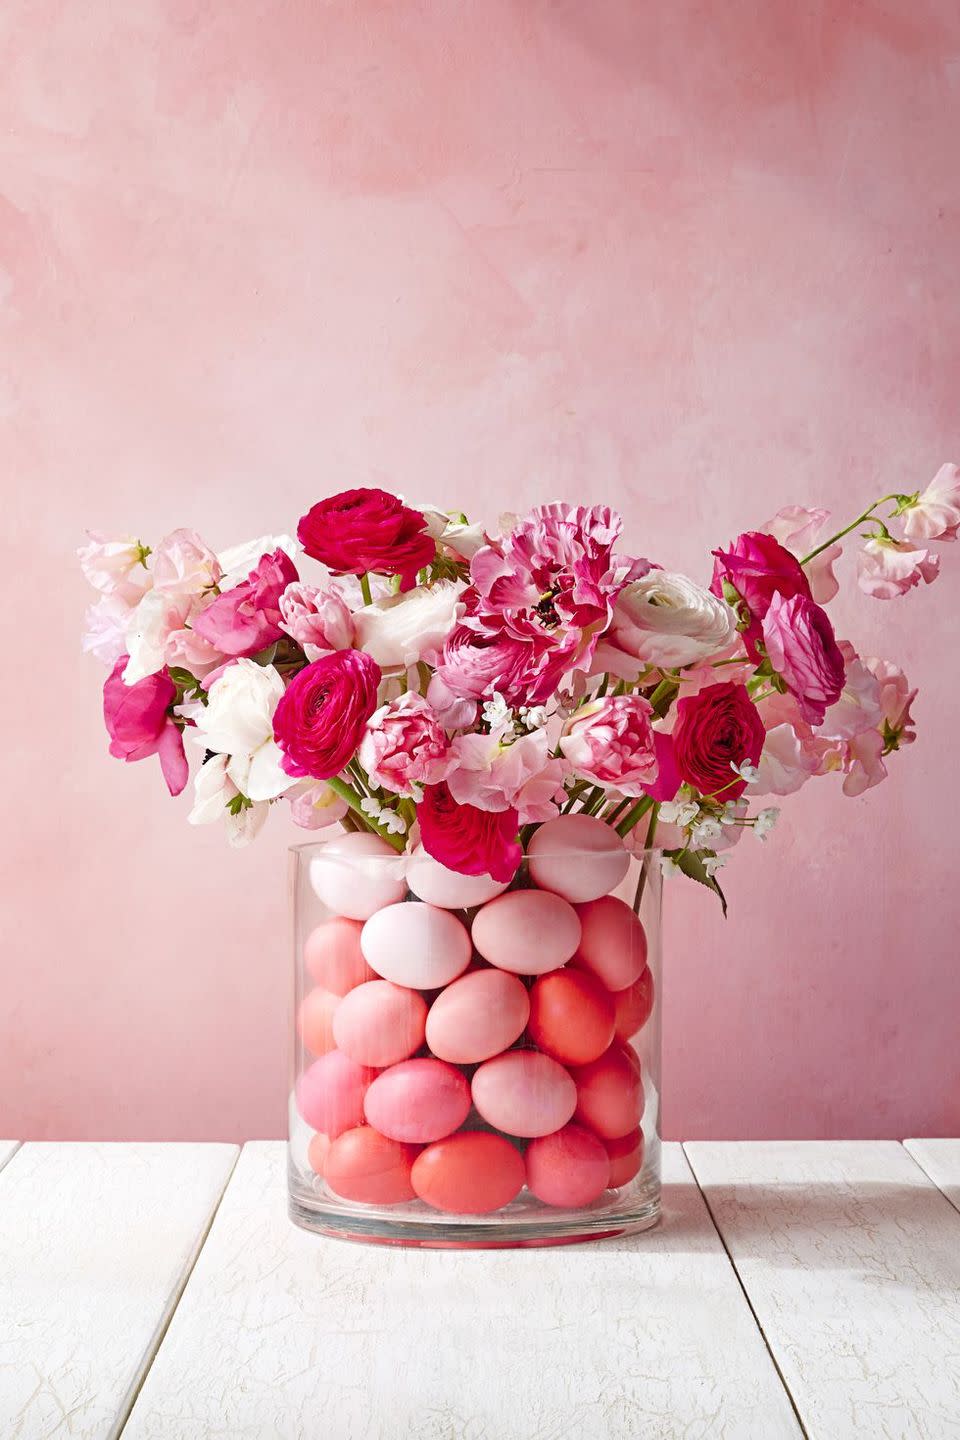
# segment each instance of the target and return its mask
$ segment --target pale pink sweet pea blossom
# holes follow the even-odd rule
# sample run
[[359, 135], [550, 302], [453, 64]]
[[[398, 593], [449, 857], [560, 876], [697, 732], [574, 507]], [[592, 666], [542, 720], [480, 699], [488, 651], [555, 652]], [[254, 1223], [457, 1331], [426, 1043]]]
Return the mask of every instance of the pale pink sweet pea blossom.
[[845, 663], [826, 612], [811, 599], [801, 593], [788, 597], [775, 593], [763, 618], [762, 635], [770, 662], [796, 700], [803, 718], [812, 725], [821, 724], [827, 708], [839, 699], [844, 683]]
[[319, 658], [320, 654], [351, 647], [354, 639], [352, 615], [341, 592], [333, 586], [317, 587], [298, 581], [287, 586], [279, 598], [280, 627], [306, 650], [310, 661]]
[[849, 642], [843, 641], [838, 644], [846, 665], [843, 688], [837, 701], [827, 709], [819, 728], [823, 735], [838, 739], [850, 739], [871, 729], [876, 729], [881, 720], [880, 687], [877, 679]]
[[858, 582], [862, 590], [871, 597], [879, 599], [892, 599], [904, 594], [921, 582], [932, 583], [939, 573], [940, 559], [927, 549], [919, 549], [904, 541], [898, 541], [880, 536], [867, 541], [858, 557]]
[[420, 695], [408, 692], [378, 709], [370, 718], [358, 750], [358, 758], [373, 783], [394, 793], [411, 798], [419, 798], [419, 787], [436, 784], [446, 778], [454, 762], [445, 730], [432, 706]]
[[[772, 535], [780, 544], [797, 558], [801, 559], [815, 549], [830, 518], [830, 512], [823, 509], [810, 509], [800, 506], [790, 506], [783, 508], [761, 528], [763, 532]], [[834, 543], [811, 560], [804, 568], [809, 581], [812, 597], [819, 605], [825, 605], [838, 594], [839, 583], [833, 572], [833, 566], [842, 554], [842, 545]]]
[[111, 667], [126, 650], [126, 634], [132, 609], [119, 594], [103, 594], [94, 604], [88, 607], [85, 616], [85, 628], [82, 638], [82, 649], [84, 653], [91, 653], [103, 663]]
[[865, 665], [877, 681], [879, 692], [880, 726], [897, 748], [903, 745], [913, 743], [916, 737], [911, 707], [918, 693], [917, 689], [911, 687], [902, 669], [893, 662], [873, 657], [865, 659]]
[[887, 777], [888, 772], [883, 760], [884, 745], [882, 736], [876, 730], [864, 732], [848, 740], [834, 742], [826, 749], [820, 771], [823, 775], [840, 770], [844, 775], [842, 790], [847, 797], [856, 797], [880, 783]]
[[560, 742], [560, 749], [576, 774], [604, 787], [611, 787], [624, 796], [640, 796], [657, 776], [658, 766], [654, 733], [651, 726], [652, 706], [640, 696], [625, 695], [595, 700], [582, 707], [567, 721]]
[[301, 828], [312, 830], [325, 828], [340, 821], [347, 812], [348, 806], [326, 783], [307, 779], [300, 781], [287, 795], [292, 820]]
[[223, 572], [216, 555], [197, 533], [188, 529], [178, 529], [163, 538], [154, 550], [151, 564], [154, 588], [172, 596], [197, 597], [218, 584]]
[[280, 549], [292, 561], [296, 561], [303, 549], [297, 540], [285, 534], [277, 535], [263, 535], [253, 540], [241, 543], [219, 552], [217, 558], [222, 571], [219, 587], [222, 592], [230, 589], [246, 580], [263, 555], [273, 554]]
[[154, 582], [151, 573], [146, 567], [147, 550], [132, 535], [111, 538], [98, 531], [88, 531], [89, 543], [77, 550], [82, 571], [89, 584], [101, 594], [118, 596], [131, 606], [135, 605]]
[[456, 765], [447, 776], [447, 786], [455, 801], [484, 811], [501, 812], [516, 809], [520, 824], [538, 823], [554, 817], [558, 812], [557, 800], [568, 768], [563, 761], [550, 757], [548, 737], [543, 729], [513, 738], [510, 726], [497, 726], [487, 734], [474, 733], [455, 737], [450, 747]]
[[905, 510], [903, 515], [904, 533], [909, 541], [935, 540], [956, 540], [960, 531], [960, 469], [954, 464], [943, 464], [916, 502]]

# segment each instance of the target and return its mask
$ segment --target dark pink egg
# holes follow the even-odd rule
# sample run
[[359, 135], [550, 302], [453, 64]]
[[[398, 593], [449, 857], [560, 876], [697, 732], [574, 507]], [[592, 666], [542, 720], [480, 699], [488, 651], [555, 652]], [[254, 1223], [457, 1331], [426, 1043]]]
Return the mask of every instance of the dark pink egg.
[[532, 1140], [526, 1151], [527, 1186], [538, 1199], [551, 1206], [574, 1207], [586, 1205], [599, 1197], [609, 1184], [610, 1160], [603, 1142], [581, 1125], [569, 1124], [556, 1133]]

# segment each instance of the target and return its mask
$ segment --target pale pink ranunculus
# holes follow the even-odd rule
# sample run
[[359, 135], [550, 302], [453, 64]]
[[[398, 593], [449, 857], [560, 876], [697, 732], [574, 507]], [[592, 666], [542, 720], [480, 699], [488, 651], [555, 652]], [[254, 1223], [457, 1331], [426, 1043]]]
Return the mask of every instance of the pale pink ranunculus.
[[279, 598], [280, 627], [307, 650], [308, 658], [315, 659], [321, 654], [352, 647], [354, 630], [351, 612], [341, 592], [333, 586], [317, 587], [298, 581], [287, 586]]
[[775, 593], [763, 618], [762, 635], [770, 662], [796, 700], [803, 718], [812, 725], [820, 725], [827, 709], [839, 699], [844, 683], [845, 663], [826, 612], [806, 595], [797, 594], [788, 598]]
[[172, 532], [161, 540], [153, 552], [151, 565], [154, 587], [169, 595], [197, 597], [214, 586], [222, 577], [222, 569], [216, 555], [195, 531], [183, 528]]
[[916, 687], [911, 687], [904, 672], [893, 662], [869, 656], [863, 663], [876, 680], [879, 690], [880, 726], [897, 746], [913, 743], [916, 737], [911, 707], [918, 693]]
[[417, 799], [419, 787], [438, 783], [447, 778], [453, 762], [448, 738], [439, 718], [428, 701], [418, 694], [408, 692], [377, 710], [369, 719], [358, 752], [358, 758], [373, 783], [399, 795]]
[[132, 535], [111, 538], [100, 532], [88, 530], [89, 543], [76, 551], [82, 570], [89, 584], [104, 595], [116, 595], [132, 606], [137, 604], [146, 591], [152, 586], [153, 577], [146, 565], [147, 551]]
[[[796, 558], [801, 559], [816, 548], [830, 518], [830, 512], [823, 509], [810, 509], [800, 506], [789, 506], [783, 508], [760, 529], [771, 535]], [[835, 542], [804, 566], [810, 586], [812, 597], [818, 604], [825, 605], [838, 594], [839, 584], [832, 567], [842, 555], [842, 546]]]
[[891, 599], [901, 596], [921, 582], [932, 583], [939, 573], [940, 559], [927, 549], [919, 549], [906, 542], [880, 537], [868, 540], [858, 556], [858, 582], [862, 590], [871, 597], [879, 599]]
[[651, 726], [652, 706], [639, 695], [603, 697], [590, 702], [575, 712], [566, 723], [559, 747], [576, 774], [598, 785], [611, 788], [625, 796], [641, 796], [657, 777], [658, 767], [654, 733]]
[[131, 613], [131, 606], [118, 594], [102, 594], [94, 604], [88, 607], [85, 616], [85, 628], [82, 639], [82, 649], [84, 653], [91, 653], [104, 664], [112, 667], [126, 650], [126, 633]]
[[287, 793], [292, 821], [300, 827], [309, 830], [318, 830], [339, 822], [347, 812], [348, 806], [326, 783], [303, 780]]
[[298, 579], [297, 570], [287, 554], [280, 548], [271, 554], [263, 556], [245, 580], [221, 594], [191, 619], [192, 628], [222, 654], [237, 657], [253, 655], [279, 639], [283, 633], [280, 624], [280, 597], [288, 586]]
[[547, 733], [541, 729], [512, 739], [507, 727], [497, 726], [488, 734], [474, 733], [456, 736], [450, 746], [454, 765], [446, 778], [449, 791], [457, 803], [492, 812], [517, 810], [521, 824], [533, 823], [552, 818], [558, 813], [557, 798], [561, 793], [568, 767], [562, 760], [550, 757]]
[[943, 464], [933, 479], [919, 496], [917, 501], [906, 509], [903, 516], [904, 532], [908, 540], [919, 541], [934, 539], [956, 541], [960, 532], [960, 468], [953, 464]]
[[593, 661], [594, 671], [608, 671], [623, 679], [634, 680], [648, 666], [680, 667], [703, 661], [724, 652], [736, 637], [736, 617], [725, 601], [681, 574], [656, 569], [624, 586], [616, 598], [611, 622], [598, 644]]

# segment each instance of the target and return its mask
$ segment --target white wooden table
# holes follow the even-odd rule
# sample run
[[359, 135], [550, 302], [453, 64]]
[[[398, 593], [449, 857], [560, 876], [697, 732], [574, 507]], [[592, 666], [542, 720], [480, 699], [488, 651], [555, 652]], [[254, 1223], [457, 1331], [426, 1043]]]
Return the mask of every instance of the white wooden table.
[[245, 1145], [0, 1143], [0, 1440], [124, 1436], [126, 1440], [609, 1440], [774, 1440], [807, 1435], [812, 1440], [960, 1440], [960, 1140], [892, 1142], [698, 1143], [665, 1146], [665, 1212], [661, 1228], [638, 1237], [554, 1250], [472, 1252], [395, 1250], [328, 1241], [296, 1231], [286, 1219], [284, 1146], [272, 1141]]

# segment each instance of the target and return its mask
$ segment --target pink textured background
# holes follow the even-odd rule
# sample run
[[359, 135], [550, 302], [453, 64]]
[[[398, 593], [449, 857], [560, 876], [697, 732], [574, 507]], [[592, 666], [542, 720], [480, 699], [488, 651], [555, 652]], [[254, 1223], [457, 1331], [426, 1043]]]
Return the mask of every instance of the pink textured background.
[[[5, 600], [0, 1129], [16, 1136], [229, 1137], [282, 1133], [286, 988], [284, 818], [251, 851], [229, 853], [219, 832], [185, 827], [188, 797], [168, 803], [154, 764], [125, 768], [108, 758], [99, 720], [100, 669], [77, 650], [85, 591], [71, 557], [84, 525], [138, 532], [146, 541], [185, 523], [219, 544], [292, 525], [312, 500], [350, 484], [379, 483], [485, 516], [557, 496], [619, 503], [636, 549], [705, 577], [708, 549], [792, 501], [823, 502], [846, 514], [876, 492], [920, 486], [959, 447], [960, 13], [954, 0], [731, 0], [731, 4], [521, 0], [352, 1], [7, 0], [0, 13], [0, 396]], [[944, 548], [944, 578], [897, 606], [849, 598], [835, 612], [852, 639], [904, 660], [921, 688], [921, 738], [882, 790], [848, 802], [827, 782], [811, 785], [765, 849], [747, 841], [729, 875], [730, 922], [692, 885], [670, 890], [665, 1023], [666, 1125], [672, 1136], [873, 1136], [960, 1131], [957, 674], [960, 547]]]

